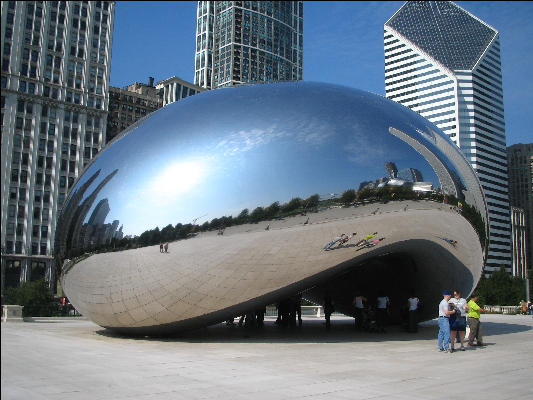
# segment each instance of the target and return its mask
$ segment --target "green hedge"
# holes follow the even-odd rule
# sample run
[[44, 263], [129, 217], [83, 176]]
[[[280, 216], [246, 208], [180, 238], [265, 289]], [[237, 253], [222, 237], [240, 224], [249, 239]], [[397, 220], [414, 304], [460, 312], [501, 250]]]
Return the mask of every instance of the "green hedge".
[[7, 304], [20, 305], [24, 306], [23, 313], [23, 317], [40, 316], [54, 316], [59, 314], [58, 303], [55, 301], [46, 281], [42, 279], [37, 281], [23, 283], [20, 287], [14, 288], [9, 288], [5, 290], [3, 298], [3, 304]]

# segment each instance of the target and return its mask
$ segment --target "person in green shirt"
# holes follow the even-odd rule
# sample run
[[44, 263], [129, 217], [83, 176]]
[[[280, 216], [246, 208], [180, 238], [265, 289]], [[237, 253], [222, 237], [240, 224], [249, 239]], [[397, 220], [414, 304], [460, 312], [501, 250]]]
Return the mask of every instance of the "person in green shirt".
[[468, 346], [474, 346], [474, 338], [478, 346], [483, 346], [482, 333], [482, 329], [480, 321], [480, 312], [487, 312], [477, 304], [479, 296], [474, 293], [468, 303], [468, 318], [467, 318], [470, 329], [468, 340]]

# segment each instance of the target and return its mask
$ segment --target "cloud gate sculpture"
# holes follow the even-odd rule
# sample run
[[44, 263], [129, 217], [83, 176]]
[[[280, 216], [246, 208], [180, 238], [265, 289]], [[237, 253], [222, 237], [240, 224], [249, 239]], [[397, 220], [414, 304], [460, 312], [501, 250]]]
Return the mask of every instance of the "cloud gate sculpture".
[[432, 318], [443, 289], [458, 289], [469, 295], [481, 276], [488, 234], [486, 205], [481, 185], [466, 159], [444, 133], [416, 113], [380, 96], [336, 85], [301, 82], [234, 87], [202, 93], [164, 107], [129, 128], [94, 159], [72, 187], [59, 218], [55, 240], [56, 258], [63, 290], [77, 310], [101, 326], [128, 334], [161, 334], [211, 325], [300, 293], [308, 300], [321, 304], [326, 293], [332, 297], [336, 310], [351, 316], [353, 294], [358, 289], [373, 299], [381, 290], [391, 298], [393, 309], [399, 310], [413, 288], [426, 305], [422, 317]]

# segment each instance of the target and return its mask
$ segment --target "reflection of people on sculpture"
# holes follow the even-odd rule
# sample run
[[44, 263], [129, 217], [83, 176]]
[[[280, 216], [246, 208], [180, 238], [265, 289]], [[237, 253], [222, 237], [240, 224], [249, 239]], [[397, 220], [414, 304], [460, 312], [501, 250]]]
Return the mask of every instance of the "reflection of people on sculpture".
[[346, 235], [343, 232], [340, 236], [336, 237], [323, 248], [323, 250], [328, 250], [335, 244], [341, 240], [343, 240]]
[[336, 245], [335, 249], [337, 249], [341, 247], [348, 242], [351, 238], [357, 234], [356, 232], [355, 232], [350, 235], [345, 235], [338, 241], [332, 245], [329, 249], [332, 250], [334, 245]]
[[374, 232], [374, 233], [368, 235], [363, 238], [358, 242], [357, 241], [356, 246], [360, 246], [366, 244], [368, 244], [368, 241], [376, 236], [378, 232]]
[[164, 252], [167, 253], [168, 253], [168, 250], [169, 244], [167, 241], [164, 246]]
[[337, 243], [337, 248], [340, 247], [346, 243], [354, 236], [358, 233], [355, 232], [348, 236], [345, 236], [342, 240]]
[[223, 235], [225, 230], [225, 227], [221, 227], [221, 229], [220, 227], [217, 233], [217, 235]]
[[270, 224], [268, 224], [265, 229], [266, 230], [268, 231], [270, 228]]
[[163, 251], [163, 244], [161, 241], [160, 246], [160, 253], [164, 252]]
[[455, 248], [458, 242], [456, 240], [448, 239], [450, 238], [438, 237], [441, 239], [447, 242], [453, 246]]
[[384, 237], [377, 239], [371, 242], [366, 242], [366, 244], [361, 245], [359, 249], [355, 250], [358, 251], [359, 251], [363, 249], [373, 247], [375, 246], [385, 239]]

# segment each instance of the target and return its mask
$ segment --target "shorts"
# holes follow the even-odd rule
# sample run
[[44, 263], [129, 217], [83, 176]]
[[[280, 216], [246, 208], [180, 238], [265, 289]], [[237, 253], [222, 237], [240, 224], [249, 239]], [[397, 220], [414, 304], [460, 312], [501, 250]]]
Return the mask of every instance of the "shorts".
[[466, 317], [460, 317], [451, 322], [450, 320], [450, 329], [454, 331], [466, 331]]

